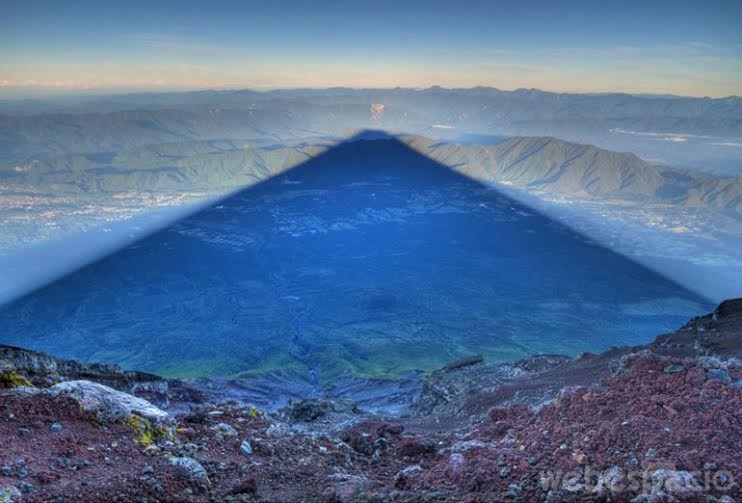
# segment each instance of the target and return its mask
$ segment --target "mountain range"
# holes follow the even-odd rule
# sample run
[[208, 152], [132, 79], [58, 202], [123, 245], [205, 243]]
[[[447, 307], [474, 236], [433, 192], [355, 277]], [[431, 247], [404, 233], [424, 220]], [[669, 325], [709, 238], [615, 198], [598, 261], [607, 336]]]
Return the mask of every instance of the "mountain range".
[[9, 165], [66, 153], [111, 152], [147, 144], [201, 140], [247, 139], [282, 143], [297, 138], [324, 136], [346, 136], [350, 129], [374, 127], [394, 132], [466, 140], [468, 135], [551, 136], [616, 150], [626, 150], [673, 164], [727, 172], [738, 172], [742, 132], [742, 98], [732, 97], [718, 99], [616, 94], [566, 94], [527, 89], [504, 91], [492, 88], [446, 89], [436, 87], [425, 89], [344, 89], [255, 91], [245, 90], [74, 97], [52, 100], [0, 101], [0, 163]]

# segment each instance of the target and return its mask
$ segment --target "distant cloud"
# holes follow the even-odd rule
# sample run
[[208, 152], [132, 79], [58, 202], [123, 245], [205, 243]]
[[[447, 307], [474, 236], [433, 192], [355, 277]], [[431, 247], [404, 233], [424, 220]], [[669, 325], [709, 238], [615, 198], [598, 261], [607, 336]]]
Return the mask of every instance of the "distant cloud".
[[[608, 131], [612, 133], [651, 137], [660, 140], [681, 143], [688, 141], [690, 139], [704, 141], [710, 145], [730, 147], [742, 147], [742, 143], [735, 141], [718, 141], [722, 137], [707, 135], [703, 135], [679, 133], [662, 133], [642, 131], [634, 131], [615, 128]], [[709, 140], [718, 140], [716, 141], [707, 141]]]
[[200, 41], [181, 36], [176, 35], [153, 33], [136, 33], [122, 36], [121, 39], [127, 42], [135, 43], [151, 49], [188, 53], [206, 53], [221, 52], [231, 49], [227, 46], [211, 42]]
[[75, 80], [36, 80], [38, 79], [14, 80], [4, 79], [0, 81], [0, 87], [6, 88], [13, 87], [32, 87], [47, 88], [70, 89], [89, 89], [94, 86], [93, 84], [80, 82]]
[[687, 44], [693, 47], [701, 48], [706, 49], [710, 49], [714, 47], [710, 44], [705, 42], [697, 41], [691, 41]]
[[742, 147], [742, 143], [734, 142], [713, 142], [710, 144], [718, 146], [737, 147]]
[[618, 128], [614, 128], [609, 130], [610, 133], [615, 133], [633, 135], [644, 136], [659, 137], [659, 138], [671, 141], [685, 141], [689, 138], [699, 138], [707, 139], [714, 138], [713, 136], [682, 133], [662, 133], [642, 131], [638, 131], [626, 130]]
[[554, 70], [552, 66], [533, 64], [510, 63], [504, 62], [503, 63], [497, 62], [491, 63], [482, 63], [482, 68], [490, 70], [505, 70], [517, 72], [534, 73], [542, 73]]

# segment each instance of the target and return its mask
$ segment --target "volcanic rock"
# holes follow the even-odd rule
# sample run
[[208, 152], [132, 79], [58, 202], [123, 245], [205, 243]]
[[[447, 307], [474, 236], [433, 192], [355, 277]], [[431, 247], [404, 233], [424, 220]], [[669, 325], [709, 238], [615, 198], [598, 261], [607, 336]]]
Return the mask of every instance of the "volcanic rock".
[[48, 391], [54, 396], [68, 396], [76, 400], [84, 410], [96, 414], [104, 421], [111, 422], [128, 420], [132, 414], [157, 422], [170, 420], [170, 415], [145, 400], [94, 382], [86, 381], [66, 381], [52, 386]]

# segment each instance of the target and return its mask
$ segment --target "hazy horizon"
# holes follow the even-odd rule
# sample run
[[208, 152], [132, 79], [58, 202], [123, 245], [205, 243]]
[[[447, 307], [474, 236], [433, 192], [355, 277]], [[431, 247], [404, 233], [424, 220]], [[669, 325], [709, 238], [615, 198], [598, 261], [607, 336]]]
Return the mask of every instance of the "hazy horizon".
[[0, 87], [0, 99], [11, 100], [100, 97], [109, 97], [128, 95], [193, 93], [206, 92], [242, 92], [246, 91], [262, 93], [268, 93], [276, 91], [287, 91], [347, 89], [353, 91], [389, 91], [393, 90], [424, 91], [432, 89], [439, 89], [449, 91], [462, 91], [478, 89], [484, 89], [504, 92], [527, 91], [537, 91], [546, 93], [568, 95], [625, 95], [637, 97], [657, 97], [713, 99], [741, 98], [742, 93], [720, 96], [694, 95], [654, 92], [631, 92], [610, 90], [585, 92], [566, 90], [561, 91], [540, 87], [516, 87], [508, 88], [482, 84], [477, 84], [465, 87], [450, 87], [437, 84], [433, 84], [425, 86], [379, 86], [371, 87], [338, 85], [320, 86], [253, 87], [184, 87], [162, 88], [128, 88], [122, 87], [79, 89], [74, 89], [58, 87], [10, 86]]
[[654, 2], [639, 8], [619, 2], [594, 3], [577, 1], [566, 4], [468, 1], [463, 3], [378, 1], [359, 6], [326, 0], [310, 6], [297, 1], [273, 4], [212, 2], [206, 10], [197, 2], [129, 2], [124, 5], [71, 2], [0, 3], [0, 96], [26, 96], [64, 92], [110, 93], [213, 89], [276, 89], [344, 87], [365, 88], [423, 88], [438, 85], [448, 88], [493, 87], [501, 89], [536, 88], [556, 92], [589, 93], [670, 94], [681, 96], [722, 97], [742, 94], [742, 7], [738, 2]]

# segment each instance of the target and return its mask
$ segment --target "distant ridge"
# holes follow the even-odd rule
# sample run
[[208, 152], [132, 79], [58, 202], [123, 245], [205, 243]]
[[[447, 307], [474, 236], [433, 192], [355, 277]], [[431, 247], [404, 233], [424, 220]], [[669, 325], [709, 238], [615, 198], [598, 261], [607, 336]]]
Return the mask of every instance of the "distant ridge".
[[692, 207], [703, 207], [722, 211], [738, 219], [742, 219], [742, 177], [718, 178], [692, 171], [649, 163], [630, 153], [615, 152], [588, 145], [573, 143], [550, 137], [515, 137], [493, 145], [473, 145], [465, 146], [438, 142], [417, 136], [404, 138], [410, 145], [429, 156], [477, 179], [501, 183], [534, 190], [540, 190], [575, 197], [654, 202]]
[[[717, 177], [689, 170], [650, 163], [630, 153], [617, 152], [549, 137], [514, 137], [492, 145], [463, 145], [439, 141], [419, 135], [407, 135], [399, 138], [419, 152], [481, 181], [501, 183], [531, 190], [538, 190], [580, 198], [593, 198], [660, 203], [720, 211], [737, 220], [742, 213], [742, 177]], [[3, 173], [6, 185], [77, 196], [96, 195], [135, 191], [184, 190], [221, 191], [254, 183], [279, 173], [318, 154], [333, 143], [327, 139], [315, 138], [283, 146], [240, 141], [182, 141], [130, 148], [109, 156], [74, 154], [25, 163]], [[354, 139], [377, 139], [386, 137], [387, 133], [366, 130]]]
[[[279, 142], [319, 136], [344, 136], [349, 129], [379, 127], [392, 131], [424, 134], [434, 124], [445, 124], [459, 132], [558, 137], [574, 141], [594, 143], [609, 148], [635, 147], [641, 138], [611, 133], [617, 129], [643, 134], [678, 134], [738, 141], [742, 136], [742, 99], [738, 97], [706, 98], [594, 94], [556, 93], [532, 89], [504, 91], [493, 88], [449, 89], [435, 87], [427, 89], [299, 89], [258, 92], [251, 90], [204, 91], [69, 97], [63, 100], [44, 100], [0, 101], [0, 166], [67, 153], [113, 152], [142, 145], [176, 141], [248, 139]], [[651, 145], [670, 156], [679, 145]], [[374, 105], [384, 105], [382, 114], [369, 112]]]

